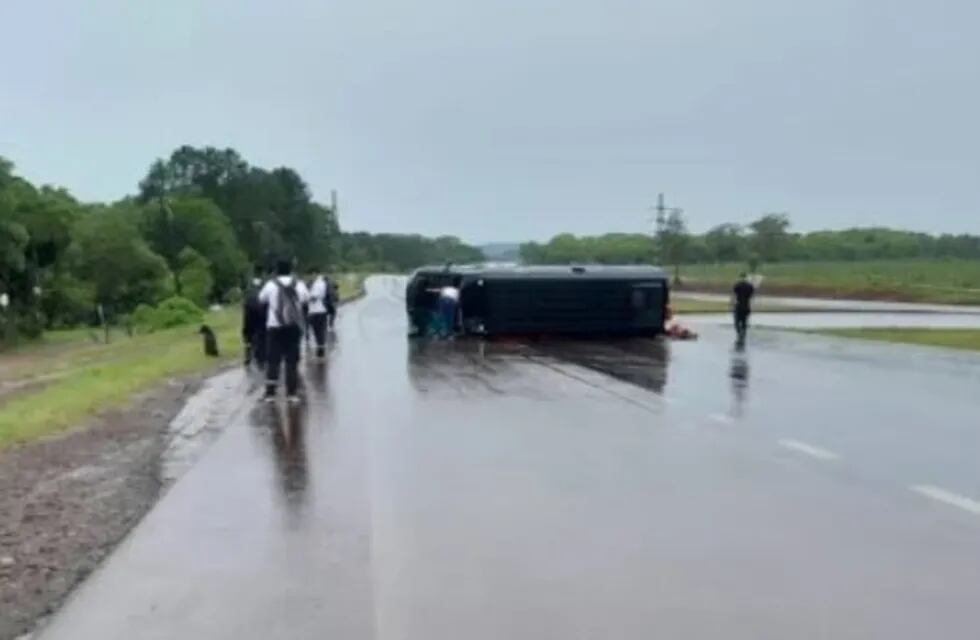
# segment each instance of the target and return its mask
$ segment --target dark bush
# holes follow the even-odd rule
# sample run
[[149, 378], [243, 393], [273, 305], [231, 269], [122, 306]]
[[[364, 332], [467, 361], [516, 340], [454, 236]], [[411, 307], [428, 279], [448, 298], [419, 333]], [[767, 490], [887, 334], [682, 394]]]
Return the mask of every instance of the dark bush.
[[155, 308], [140, 304], [132, 314], [132, 323], [139, 332], [152, 332], [174, 327], [201, 323], [204, 318], [204, 312], [190, 300], [178, 296], [174, 296], [163, 301]]

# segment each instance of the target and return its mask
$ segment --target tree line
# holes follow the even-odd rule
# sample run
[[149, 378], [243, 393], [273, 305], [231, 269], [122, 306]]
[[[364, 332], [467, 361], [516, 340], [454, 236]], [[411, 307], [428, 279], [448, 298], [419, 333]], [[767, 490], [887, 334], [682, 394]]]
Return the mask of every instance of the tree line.
[[336, 206], [317, 202], [299, 172], [287, 167], [268, 169], [251, 165], [236, 150], [183, 146], [151, 164], [136, 193], [111, 203], [82, 203], [63, 188], [36, 186], [15, 174], [12, 162], [0, 160], [0, 342], [19, 336], [37, 336], [45, 329], [75, 326], [93, 322], [97, 317], [121, 319], [141, 305], [154, 305], [173, 296], [185, 297], [199, 306], [237, 300], [254, 270], [265, 270], [280, 258], [293, 258], [302, 270], [319, 268], [336, 271], [386, 268], [403, 271], [431, 262], [469, 261], [480, 253], [452, 236], [431, 239], [415, 235], [343, 233], [338, 224]]
[[877, 227], [792, 233], [789, 215], [780, 213], [767, 214], [744, 226], [732, 223], [721, 224], [702, 234], [689, 233], [682, 214], [676, 211], [659, 219], [654, 235], [619, 233], [591, 236], [558, 235], [545, 243], [530, 242], [521, 245], [520, 254], [524, 262], [542, 264], [592, 263], [609, 264], [645, 264], [656, 263], [673, 266], [688, 263], [744, 263], [750, 268], [762, 263], [789, 261], [863, 261], [883, 259], [936, 258], [980, 259], [980, 236], [943, 234], [939, 235]]
[[423, 265], [454, 263], [458, 264], [483, 261], [483, 254], [479, 249], [464, 243], [458, 238], [453, 236], [443, 236], [432, 238], [416, 235], [383, 233], [373, 234], [362, 232], [344, 233], [340, 235], [338, 247], [340, 262], [347, 265], [357, 265], [360, 270], [368, 272], [405, 272]]

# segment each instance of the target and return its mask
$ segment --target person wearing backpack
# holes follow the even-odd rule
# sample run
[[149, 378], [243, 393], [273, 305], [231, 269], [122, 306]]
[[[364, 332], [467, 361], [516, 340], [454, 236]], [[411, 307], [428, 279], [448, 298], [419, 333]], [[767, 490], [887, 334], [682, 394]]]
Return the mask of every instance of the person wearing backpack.
[[285, 379], [287, 399], [291, 403], [298, 403], [298, 366], [301, 344], [305, 331], [304, 305], [308, 303], [310, 298], [308, 289], [300, 279], [294, 276], [291, 261], [278, 261], [276, 268], [276, 275], [265, 284], [259, 294], [259, 300], [267, 305], [267, 376], [265, 397], [266, 401], [274, 401], [277, 391], [280, 368], [285, 363]]

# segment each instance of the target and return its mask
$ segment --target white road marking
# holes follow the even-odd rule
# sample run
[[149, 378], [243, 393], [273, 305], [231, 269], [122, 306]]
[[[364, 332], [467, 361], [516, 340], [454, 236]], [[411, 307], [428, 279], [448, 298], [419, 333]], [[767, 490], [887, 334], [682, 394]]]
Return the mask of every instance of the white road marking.
[[720, 413], [715, 413], [708, 416], [711, 420], [721, 423], [726, 424], [730, 424], [734, 423], [734, 419], [730, 416], [726, 414]]
[[948, 505], [956, 507], [976, 515], [980, 515], [980, 502], [943, 489], [942, 488], [929, 485], [914, 485], [909, 487], [912, 491], [929, 498]]
[[819, 460], [830, 461], [839, 460], [841, 456], [829, 450], [802, 442], [796, 440], [784, 439], [779, 441], [780, 446], [809, 456]]

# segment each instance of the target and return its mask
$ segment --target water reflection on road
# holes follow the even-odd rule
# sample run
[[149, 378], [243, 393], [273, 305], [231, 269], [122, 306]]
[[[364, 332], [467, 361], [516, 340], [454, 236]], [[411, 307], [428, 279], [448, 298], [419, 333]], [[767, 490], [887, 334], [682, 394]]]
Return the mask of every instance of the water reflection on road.
[[340, 311], [337, 341], [326, 364], [303, 361], [308, 401], [298, 408], [256, 406], [227, 427], [203, 459], [182, 478], [44, 633], [43, 640], [202, 638], [234, 639], [303, 638], [474, 640], [561, 638], [877, 638], [975, 638], [980, 524], [966, 501], [929, 502], [955, 492], [980, 496], [978, 397], [980, 358], [881, 345], [858, 345], [785, 332], [752, 332], [745, 350], [733, 349], [731, 328], [707, 325], [696, 343], [655, 340], [482, 342], [406, 341], [401, 278], [375, 278], [365, 300]]
[[533, 352], [593, 370], [641, 387], [659, 394], [663, 393], [667, 383], [673, 345], [666, 339], [638, 339], [542, 341], [533, 345]]
[[285, 407], [275, 406], [264, 407], [271, 421], [267, 425], [273, 446], [276, 471], [284, 503], [288, 508], [290, 514], [297, 517], [302, 515], [302, 508], [306, 502], [310, 471], [305, 443], [306, 435], [306, 409], [302, 406], [294, 405]]
[[742, 418], [744, 414], [744, 407], [746, 403], [750, 376], [750, 371], [748, 354], [744, 346], [737, 346], [732, 349], [729, 373], [732, 395], [732, 404], [731, 415], [736, 418]]

